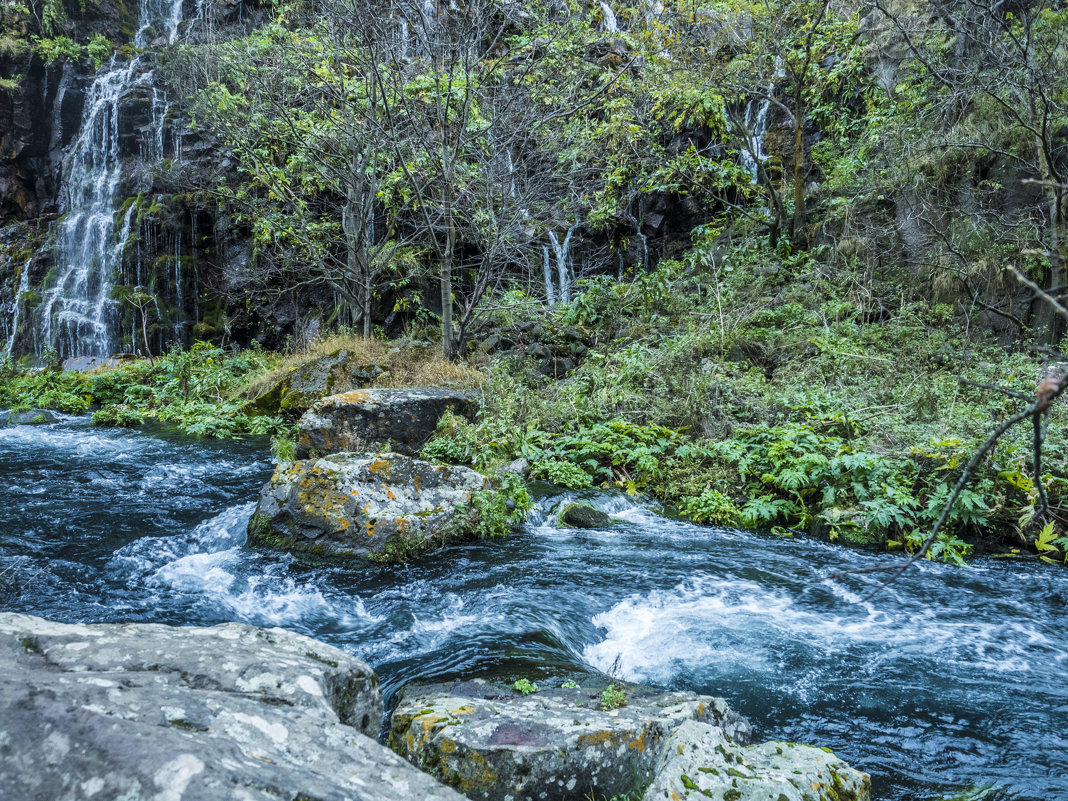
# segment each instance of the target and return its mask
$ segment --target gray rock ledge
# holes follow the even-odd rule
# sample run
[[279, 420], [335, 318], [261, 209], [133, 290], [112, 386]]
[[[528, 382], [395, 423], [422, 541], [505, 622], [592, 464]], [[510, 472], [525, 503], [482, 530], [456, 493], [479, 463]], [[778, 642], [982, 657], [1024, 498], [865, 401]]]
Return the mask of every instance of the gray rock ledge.
[[371, 738], [379, 727], [383, 701], [374, 675], [366, 664], [339, 650], [298, 634], [233, 624], [202, 628], [141, 624], [67, 625], [25, 615], [0, 613], [0, 795], [11, 799], [201, 801], [407, 801], [414, 799], [461, 801], [461, 796], [433, 781]]

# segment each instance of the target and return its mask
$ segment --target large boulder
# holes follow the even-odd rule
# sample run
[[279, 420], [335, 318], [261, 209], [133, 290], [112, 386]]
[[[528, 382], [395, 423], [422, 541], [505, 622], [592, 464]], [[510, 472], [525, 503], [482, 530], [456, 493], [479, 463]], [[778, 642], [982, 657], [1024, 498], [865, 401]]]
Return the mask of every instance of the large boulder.
[[459, 801], [460, 796], [430, 779], [372, 739], [380, 723], [382, 701], [375, 676], [366, 664], [339, 650], [300, 635], [233, 624], [204, 628], [181, 628], [158, 625], [65, 625], [23, 615], [0, 614], [0, 783], [5, 799], [143, 798], [208, 801], [306, 799], [365, 801], [424, 799]]
[[745, 747], [730, 741], [719, 728], [695, 721], [688, 721], [679, 726], [666, 741], [656, 768], [655, 779], [646, 791], [643, 801], [661, 801], [665, 799], [710, 798], [734, 801], [868, 801], [870, 797], [870, 779], [867, 774], [857, 771], [826, 749], [780, 742], [771, 742]]
[[325, 397], [366, 386], [378, 376], [386, 374], [386, 370], [376, 364], [363, 363], [349, 349], [338, 349], [326, 355], [298, 365], [260, 389], [254, 398], [245, 407], [250, 411], [271, 414], [305, 412]]
[[401, 561], [416, 553], [472, 536], [480, 520], [474, 494], [492, 492], [486, 477], [466, 467], [440, 465], [395, 453], [368, 454], [338, 453], [323, 457], [280, 464], [261, 492], [259, 503], [249, 523], [249, 545], [281, 548], [296, 553], [332, 557], [368, 558], [378, 561]]
[[472, 420], [477, 412], [477, 404], [464, 393], [443, 389], [368, 389], [353, 391], [325, 398], [309, 410], [298, 422], [297, 457], [302, 458], [343, 451], [358, 452], [388, 450], [408, 454], [416, 453], [433, 435], [440, 418], [447, 410]]
[[482, 679], [469, 682], [415, 686], [406, 689], [390, 723], [390, 746], [418, 767], [475, 800], [556, 801], [627, 794], [648, 784], [668, 734], [685, 721], [696, 720], [723, 727], [735, 740], [747, 741], [752, 728], [720, 698], [636, 687], [627, 688], [624, 706], [603, 710], [600, 690], [547, 688], [530, 694], [503, 690]]

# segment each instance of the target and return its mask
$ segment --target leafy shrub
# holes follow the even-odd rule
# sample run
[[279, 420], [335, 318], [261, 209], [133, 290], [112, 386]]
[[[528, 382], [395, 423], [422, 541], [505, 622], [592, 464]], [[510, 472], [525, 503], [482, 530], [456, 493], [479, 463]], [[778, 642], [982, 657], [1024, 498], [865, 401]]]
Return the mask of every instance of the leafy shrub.
[[732, 500], [720, 492], [714, 489], [708, 489], [699, 496], [684, 497], [679, 503], [679, 511], [691, 520], [697, 523], [726, 526], [737, 525], [740, 518], [740, 511]]
[[120, 427], [135, 427], [144, 424], [144, 417], [140, 411], [124, 405], [114, 405], [104, 407], [94, 412], [91, 419], [94, 425]]

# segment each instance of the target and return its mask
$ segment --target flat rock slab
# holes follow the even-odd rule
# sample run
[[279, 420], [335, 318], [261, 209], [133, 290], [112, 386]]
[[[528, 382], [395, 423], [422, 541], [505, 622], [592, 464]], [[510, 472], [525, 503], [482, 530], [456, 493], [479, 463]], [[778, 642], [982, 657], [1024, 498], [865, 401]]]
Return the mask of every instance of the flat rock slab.
[[655, 801], [710, 798], [727, 801], [870, 801], [870, 777], [852, 768], [829, 750], [790, 743], [771, 742], [745, 747], [729, 741], [719, 728], [694, 721], [688, 721], [679, 726], [667, 740], [656, 769], [656, 777], [645, 793], [643, 801]]
[[489, 491], [486, 477], [467, 467], [439, 465], [395, 453], [368, 454], [340, 453], [319, 458], [281, 464], [262, 490], [258, 506], [249, 523], [249, 544], [318, 556], [402, 561], [411, 555], [469, 537], [478, 521], [471, 502], [475, 492]]
[[445, 389], [364, 389], [326, 397], [303, 415], [298, 424], [297, 457], [301, 458], [339, 452], [364, 452], [384, 450], [414, 455], [433, 435], [439, 420], [447, 410], [472, 420], [477, 412], [477, 403], [466, 394]]
[[379, 727], [382, 703], [376, 680], [368, 665], [339, 650], [298, 634], [231, 624], [202, 629], [136, 624], [72, 625], [54, 623], [26, 615], [0, 614], [0, 795], [14, 799], [157, 799], [169, 801], [238, 801], [296, 799], [371, 801], [420, 798], [459, 801], [460, 796], [430, 779], [372, 739]]
[[734, 738], [747, 742], [752, 728], [720, 698], [639, 688], [627, 689], [627, 706], [609, 711], [600, 709], [600, 689], [543, 689], [529, 696], [496, 688], [484, 680], [470, 682], [415, 686], [405, 690], [391, 721], [390, 746], [421, 769], [473, 799], [525, 801], [559, 801], [626, 794], [648, 783], [669, 733], [684, 721], [697, 720], [722, 726]]

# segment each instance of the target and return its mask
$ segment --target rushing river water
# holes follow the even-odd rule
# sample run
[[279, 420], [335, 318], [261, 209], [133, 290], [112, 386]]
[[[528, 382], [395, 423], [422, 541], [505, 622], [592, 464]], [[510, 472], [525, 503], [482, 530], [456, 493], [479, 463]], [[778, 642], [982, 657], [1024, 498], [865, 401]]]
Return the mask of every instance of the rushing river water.
[[700, 527], [667, 520], [621, 497], [594, 501], [623, 522], [606, 531], [556, 530], [539, 515], [506, 541], [449, 548], [403, 568], [328, 569], [242, 548], [245, 524], [272, 465], [263, 448], [252, 444], [203, 442], [140, 432], [99, 430], [74, 417], [52, 425], [0, 428], [0, 571], [4, 572], [1, 607], [64, 621], [145, 621], [207, 624], [231, 620], [289, 628], [340, 646], [374, 665], [388, 695], [411, 679], [498, 671], [535, 678], [609, 669], [618, 658], [624, 678], [722, 695], [753, 722], [759, 737], [830, 746], [854, 766], [872, 773], [875, 799], [931, 799], [974, 785], [999, 788], [974, 798], [1068, 800], [1068, 571], [1037, 563], [978, 561], [966, 569], [923, 563], [869, 603], [860, 601], [874, 578], [823, 579], [829, 571], [891, 559], [814, 542]]

